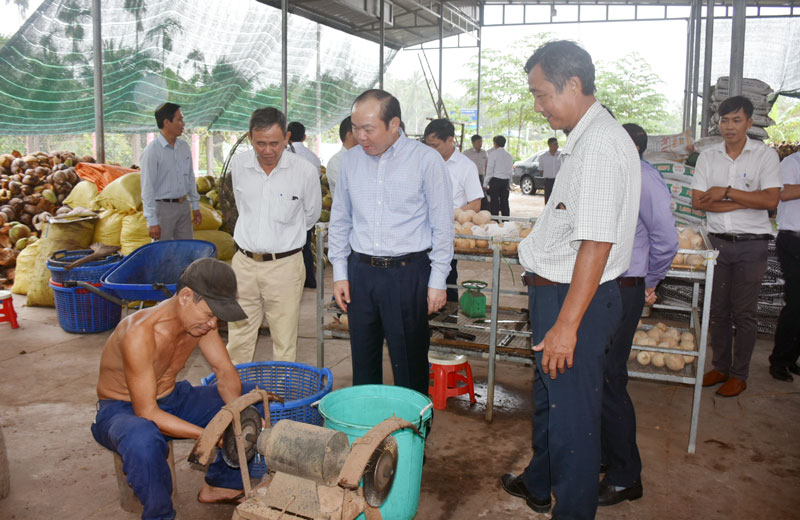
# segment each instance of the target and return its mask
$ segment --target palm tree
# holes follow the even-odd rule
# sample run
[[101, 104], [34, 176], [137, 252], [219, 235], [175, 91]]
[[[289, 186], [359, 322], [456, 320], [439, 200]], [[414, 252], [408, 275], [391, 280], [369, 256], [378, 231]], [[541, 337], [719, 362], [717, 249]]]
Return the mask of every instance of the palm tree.
[[146, 11], [145, 0], [124, 0], [123, 4], [123, 8], [134, 16], [136, 21], [136, 31], [135, 50], [139, 52], [139, 35], [144, 29], [142, 21], [142, 17]]
[[166, 51], [171, 51], [173, 47], [173, 40], [174, 36], [183, 33], [183, 29], [180, 23], [177, 19], [170, 17], [166, 17], [146, 33], [146, 37], [152, 37], [159, 41], [160, 38], [162, 53], [162, 66], [164, 66]]

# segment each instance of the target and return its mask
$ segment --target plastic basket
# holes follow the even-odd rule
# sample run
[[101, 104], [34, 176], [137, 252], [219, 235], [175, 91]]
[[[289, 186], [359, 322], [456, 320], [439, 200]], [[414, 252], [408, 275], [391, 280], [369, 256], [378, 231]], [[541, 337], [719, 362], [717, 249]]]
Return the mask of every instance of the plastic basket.
[[47, 266], [50, 271], [52, 280], [59, 283], [66, 281], [83, 281], [95, 284], [100, 282], [102, 276], [121, 262], [122, 258], [120, 254], [114, 254], [98, 260], [89, 262], [80, 266], [67, 270], [66, 266], [93, 253], [93, 249], [75, 250], [71, 251], [63, 250], [53, 253], [47, 261]]
[[[71, 288], [65, 288], [59, 283], [51, 279], [49, 284], [54, 293], [55, 304], [59, 323], [63, 330], [72, 333], [92, 333], [104, 331], [114, 328], [119, 322], [121, 317], [121, 307], [85, 289], [79, 287]], [[98, 288], [100, 284], [92, 284]]]
[[[283, 418], [319, 426], [323, 426], [323, 419], [317, 408], [311, 405], [321, 399], [331, 391], [333, 380], [332, 372], [327, 368], [318, 368], [299, 363], [267, 361], [236, 365], [242, 382], [256, 383], [258, 387], [281, 396], [285, 401], [284, 403], [270, 402], [270, 421], [272, 425]], [[266, 472], [266, 466], [260, 454], [256, 454], [249, 467], [251, 478], [261, 478]], [[202, 385], [216, 385], [216, 375], [212, 374], [200, 380]]]

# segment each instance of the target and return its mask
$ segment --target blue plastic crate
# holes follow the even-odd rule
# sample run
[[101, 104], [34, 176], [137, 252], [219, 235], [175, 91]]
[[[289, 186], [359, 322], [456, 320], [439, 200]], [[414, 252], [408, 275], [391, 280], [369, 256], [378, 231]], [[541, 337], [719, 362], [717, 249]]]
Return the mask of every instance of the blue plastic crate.
[[47, 266], [50, 271], [52, 280], [59, 283], [67, 281], [83, 281], [95, 284], [100, 282], [102, 276], [118, 265], [122, 260], [121, 254], [114, 254], [104, 258], [89, 262], [69, 270], [64, 267], [93, 253], [94, 251], [90, 249], [85, 250], [75, 250], [71, 251], [63, 250], [53, 253], [47, 261]]
[[170, 240], [150, 243], [138, 248], [125, 258], [120, 263], [101, 278], [103, 287], [122, 299], [132, 301], [146, 300], [155, 301], [165, 300], [167, 296], [161, 290], [153, 288], [153, 284], [164, 284], [170, 293], [174, 293], [180, 276], [184, 269], [196, 259], [204, 257], [216, 257], [216, 246], [210, 242], [199, 240]]
[[49, 284], [54, 293], [55, 305], [60, 326], [66, 331], [72, 333], [92, 333], [104, 331], [114, 328], [119, 322], [121, 317], [121, 307], [85, 289], [79, 287], [71, 288], [66, 288], [51, 279]]
[[[284, 403], [270, 402], [270, 421], [272, 425], [283, 418], [319, 426], [323, 426], [323, 419], [316, 406], [310, 406], [321, 399], [331, 391], [333, 382], [332, 372], [327, 368], [318, 368], [300, 363], [269, 361], [264, 361], [235, 365], [242, 382], [258, 383], [258, 387], [283, 397]], [[266, 467], [262, 457], [258, 453], [249, 466], [251, 478], [261, 478], [266, 472]], [[200, 380], [202, 385], [216, 385], [216, 375], [212, 374]]]

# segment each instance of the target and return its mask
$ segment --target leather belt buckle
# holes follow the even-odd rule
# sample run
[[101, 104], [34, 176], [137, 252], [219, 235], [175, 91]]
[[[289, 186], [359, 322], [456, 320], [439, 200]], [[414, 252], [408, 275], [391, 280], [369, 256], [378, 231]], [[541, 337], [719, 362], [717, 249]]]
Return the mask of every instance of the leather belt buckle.
[[252, 253], [252, 254], [251, 258], [257, 261], [264, 261], [264, 255], [260, 253]]
[[376, 257], [372, 256], [374, 257], [370, 257], [370, 264], [372, 267], [381, 268], [385, 269], [391, 267], [392, 263], [392, 259], [384, 257]]

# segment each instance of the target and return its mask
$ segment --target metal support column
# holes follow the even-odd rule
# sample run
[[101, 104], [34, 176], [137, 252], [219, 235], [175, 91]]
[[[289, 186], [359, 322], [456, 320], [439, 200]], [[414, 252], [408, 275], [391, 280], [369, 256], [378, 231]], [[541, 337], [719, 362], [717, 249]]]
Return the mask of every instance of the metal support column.
[[501, 247], [499, 243], [493, 242], [491, 246], [493, 254], [492, 269], [492, 282], [490, 324], [489, 352], [488, 367], [487, 395], [486, 410], [486, 418], [487, 422], [491, 422], [493, 417], [493, 407], [495, 380], [496, 362], [497, 332], [497, 318], [499, 306], [500, 284], [500, 270], [501, 266], [500, 251]]
[[214, 175], [214, 141], [212, 132], [209, 130], [206, 140], [207, 175]]
[[441, 118], [444, 117], [443, 112], [443, 101], [442, 97], [443, 83], [443, 49], [444, 19], [443, 15], [444, 8], [444, 4], [440, 2], [439, 7], [439, 56], [438, 87], [437, 117]]
[[704, 59], [703, 92], [701, 119], [701, 137], [708, 137], [710, 113], [711, 79], [711, 74], [713, 43], [714, 9], [714, 0], [707, 0], [706, 15], [705, 50]]
[[691, 78], [693, 50], [694, 24], [693, 26], [695, 12], [694, 8], [690, 9], [690, 16], [687, 22], [687, 37], [684, 92], [683, 107], [682, 128], [687, 129], [690, 114], [689, 110], [691, 93]]
[[105, 163], [104, 122], [103, 79], [103, 60], [102, 37], [101, 14], [101, 0], [92, 0], [93, 38], [93, 57], [94, 79], [94, 105], [97, 163]]
[[477, 84], [476, 119], [476, 134], [480, 134], [480, 126], [481, 118], [480, 114], [481, 104], [481, 82], [482, 64], [481, 60], [482, 48], [482, 34], [483, 16], [484, 10], [483, 3], [480, 4], [479, 11], [478, 44]]
[[701, 34], [702, 12], [702, 0], [694, 0], [696, 4], [696, 9], [694, 47], [693, 70], [693, 81], [690, 126], [691, 131], [690, 133], [693, 139], [696, 137], [697, 117], [697, 108], [699, 89], [699, 81], [700, 69], [699, 67]]
[[317, 263], [316, 268], [317, 298], [316, 331], [317, 329], [317, 367], [321, 368], [324, 367], [324, 335], [323, 331], [324, 319], [324, 306], [325, 302], [324, 281], [325, 257], [324, 252], [324, 241], [327, 230], [327, 223], [317, 223], [315, 227], [316, 250], [317, 252], [316, 259]]
[[379, 46], [379, 88], [384, 89], [384, 72], [385, 60], [384, 56], [385, 34], [385, 1], [381, 0], [380, 9], [380, 28], [379, 35], [380, 39]]
[[731, 47], [729, 96], [741, 95], [742, 91], [743, 66], [745, 42], [746, 10], [746, 0], [733, 0], [733, 15], [731, 39]]
[[282, 107], [284, 115], [289, 119], [288, 110], [288, 0], [281, 0], [281, 12], [282, 16], [281, 21], [281, 70], [282, 92]]

